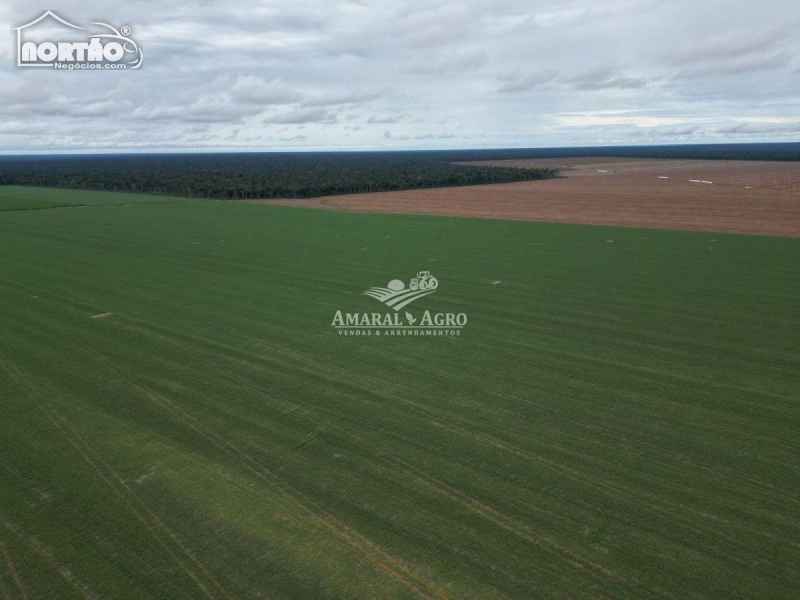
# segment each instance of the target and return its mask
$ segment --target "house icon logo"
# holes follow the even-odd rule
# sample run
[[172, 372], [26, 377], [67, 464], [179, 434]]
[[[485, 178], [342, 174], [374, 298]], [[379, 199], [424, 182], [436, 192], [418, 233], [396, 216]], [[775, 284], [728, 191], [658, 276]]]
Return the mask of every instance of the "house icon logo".
[[[118, 29], [106, 23], [92, 21], [91, 25], [106, 28], [97, 33], [89, 33], [87, 28], [76, 25], [60, 17], [51, 10], [47, 10], [35, 20], [15, 28], [17, 47], [17, 66], [21, 68], [47, 68], [71, 70], [79, 69], [108, 70], [140, 69], [143, 61], [143, 50], [131, 37], [131, 28], [127, 26]], [[37, 27], [42, 28], [54, 26], [78, 41], [64, 41], [52, 39], [30, 39]]]

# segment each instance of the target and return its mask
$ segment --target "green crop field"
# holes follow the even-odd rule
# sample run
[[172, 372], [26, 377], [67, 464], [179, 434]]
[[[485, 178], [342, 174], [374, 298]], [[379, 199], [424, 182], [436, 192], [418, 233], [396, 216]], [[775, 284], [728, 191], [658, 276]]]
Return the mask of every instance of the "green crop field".
[[72, 207], [99, 206], [114, 204], [152, 203], [186, 201], [175, 197], [138, 194], [122, 194], [110, 192], [105, 192], [59, 189], [53, 189], [18, 186], [0, 186], [0, 211]]
[[[0, 593], [9, 598], [711, 598], [796, 598], [800, 582], [800, 247], [798, 239], [502, 221], [355, 214], [246, 204], [14, 188], [0, 191], [0, 271]], [[350, 337], [330, 327], [335, 311], [388, 310], [362, 291], [431, 270], [440, 281], [439, 290], [407, 307], [417, 317], [425, 310], [468, 314], [469, 321], [459, 337]], [[91, 205], [63, 210], [20, 210], [30, 206]]]

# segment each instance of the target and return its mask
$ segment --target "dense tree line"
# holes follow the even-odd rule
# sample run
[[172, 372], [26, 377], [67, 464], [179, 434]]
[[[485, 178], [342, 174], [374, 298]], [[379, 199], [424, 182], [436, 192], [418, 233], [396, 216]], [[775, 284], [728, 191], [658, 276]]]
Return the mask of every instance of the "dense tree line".
[[452, 153], [442, 152], [452, 160], [493, 160], [579, 157], [589, 156], [667, 159], [747, 160], [768, 161], [800, 161], [800, 143], [748, 143], [744, 144], [698, 144], [651, 146], [614, 146], [567, 148], [503, 149], [457, 151]]
[[0, 156], [0, 185], [21, 185], [132, 192], [223, 199], [302, 197], [450, 186], [513, 182], [557, 177], [557, 170], [467, 166], [455, 164], [461, 161], [605, 156], [659, 158], [800, 161], [800, 143], [773, 143], [769, 144], [728, 144], [649, 146], [394, 152], [302, 153], [170, 154], [44, 156]]
[[557, 175], [557, 169], [528, 169], [466, 166], [451, 164], [451, 156], [437, 153], [404, 152], [400, 153], [281, 153], [106, 155], [0, 157], [0, 185], [21, 185], [145, 193], [221, 199], [290, 198], [409, 189], [513, 182], [549, 178]]

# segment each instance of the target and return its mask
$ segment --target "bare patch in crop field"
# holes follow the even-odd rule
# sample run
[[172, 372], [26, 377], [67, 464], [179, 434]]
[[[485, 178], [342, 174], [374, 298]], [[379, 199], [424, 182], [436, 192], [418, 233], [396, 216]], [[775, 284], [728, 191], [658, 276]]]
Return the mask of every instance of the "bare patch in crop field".
[[578, 158], [494, 161], [475, 163], [528, 168], [560, 167], [564, 178], [504, 184], [441, 188], [325, 197], [303, 206], [316, 206], [319, 202], [326, 207], [349, 211], [473, 217], [707, 231], [715, 231], [800, 237], [800, 164], [789, 162], [605, 158]]
[[310, 208], [333, 210], [342, 210], [341, 208], [329, 205], [316, 198], [296, 199], [286, 199], [273, 198], [269, 199], [264, 199], [242, 200], [240, 202], [256, 204], [264, 204]]
[[111, 312], [105, 312], [96, 314], [90, 316], [91, 319], [96, 319], [105, 318], [113, 315], [113, 313]]
[[150, 472], [145, 474], [133, 480], [138, 484], [140, 485], [155, 475], [155, 474], [154, 470]]

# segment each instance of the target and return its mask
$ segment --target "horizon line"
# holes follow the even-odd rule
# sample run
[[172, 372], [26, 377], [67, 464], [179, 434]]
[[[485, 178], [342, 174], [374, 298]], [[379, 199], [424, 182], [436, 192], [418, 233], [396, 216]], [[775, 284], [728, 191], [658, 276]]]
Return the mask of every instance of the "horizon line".
[[220, 149], [202, 148], [204, 149], [139, 150], [85, 151], [81, 150], [67, 151], [7, 151], [0, 151], [0, 157], [21, 156], [31, 156], [118, 155], [118, 156], [152, 154], [164, 155], [179, 154], [262, 154], [303, 153], [315, 154], [330, 153], [392, 153], [415, 152], [468, 152], [518, 150], [535, 150], [540, 151], [578, 149], [615, 149], [638, 148], [719, 146], [787, 145], [800, 144], [800, 140], [794, 141], [738, 141], [666, 143], [581, 145], [551, 146], [503, 146], [448, 148], [389, 148], [385, 147], [369, 149], [316, 149], [290, 148], [275, 150]]

